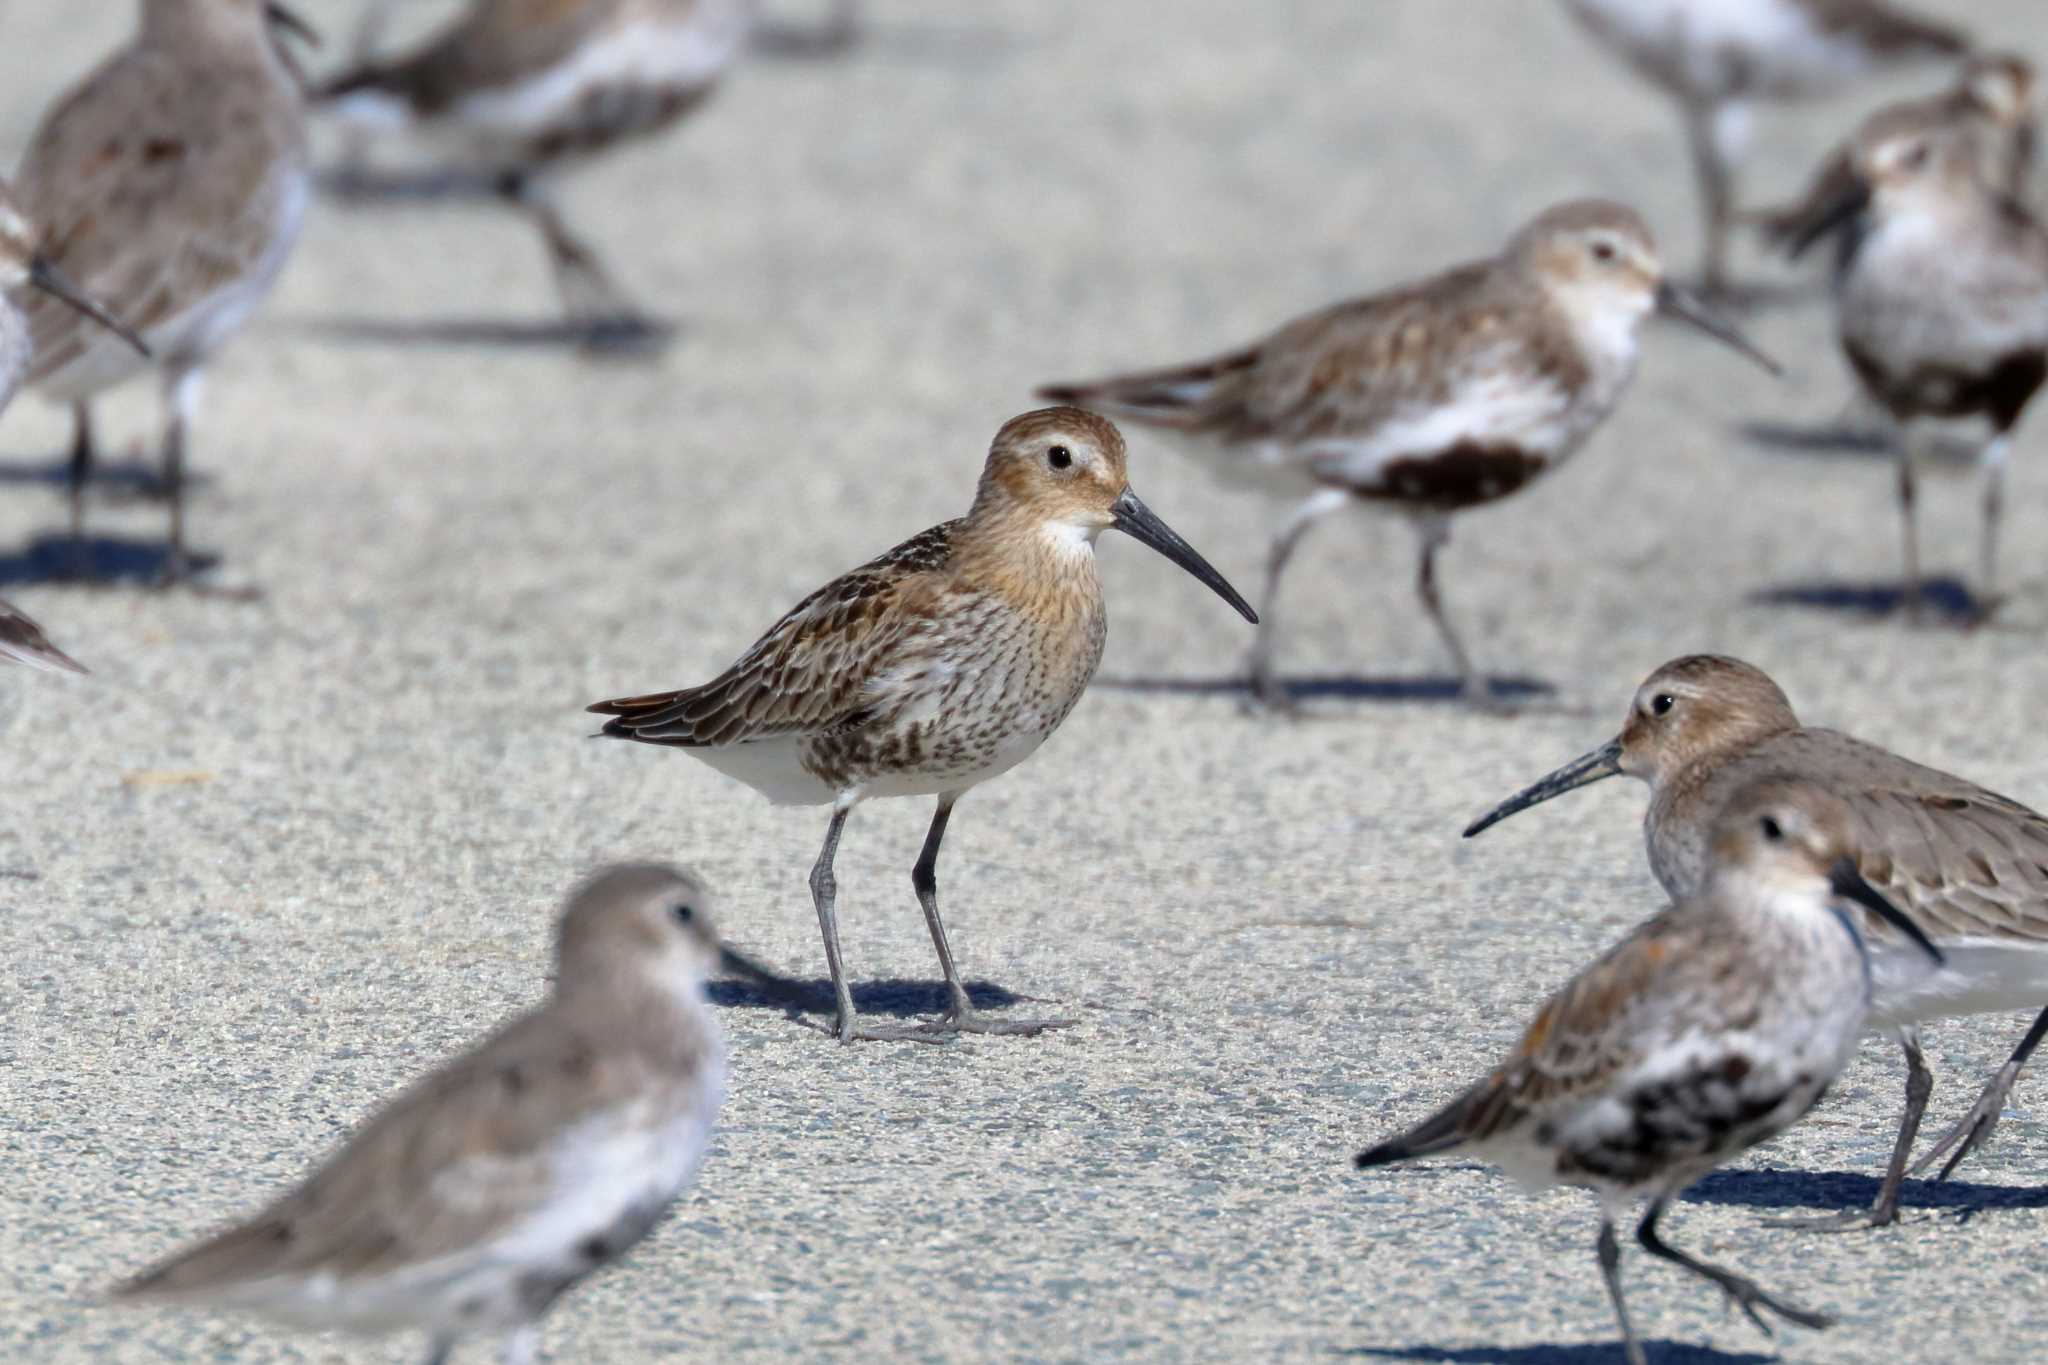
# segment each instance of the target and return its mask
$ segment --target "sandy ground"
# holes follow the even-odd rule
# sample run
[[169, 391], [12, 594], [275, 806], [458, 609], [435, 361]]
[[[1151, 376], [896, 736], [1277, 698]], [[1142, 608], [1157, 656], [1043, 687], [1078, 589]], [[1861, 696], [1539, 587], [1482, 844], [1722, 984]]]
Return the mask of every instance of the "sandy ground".
[[[0, 431], [0, 585], [96, 671], [84, 681], [9, 671], [0, 686], [11, 785], [0, 866], [0, 1358], [45, 1361], [404, 1361], [420, 1346], [292, 1336], [242, 1321], [100, 1306], [100, 1288], [290, 1181], [382, 1097], [540, 992], [550, 914], [578, 875], [622, 857], [686, 861], [719, 888], [731, 937], [793, 973], [824, 975], [805, 879], [823, 815], [776, 809], [680, 754], [586, 741], [588, 700], [705, 679], [815, 583], [967, 504], [987, 437], [1039, 381], [1220, 349], [1308, 307], [1483, 252], [1549, 200], [1598, 191], [1635, 201], [1689, 260], [1695, 219], [1672, 116], [1543, 3], [1085, 3], [878, 4], [872, 40], [844, 63], [752, 66], [689, 128], [575, 181], [573, 210], [683, 336], [656, 362], [596, 365], [550, 348], [455, 344], [462, 323], [546, 320], [553, 305], [536, 242], [488, 207], [318, 208], [269, 311], [217, 368], [197, 440], [196, 536], [258, 603], [43, 583], [26, 547], [61, 530], [62, 413], [25, 398]], [[1777, 674], [1809, 720], [1840, 725], [2039, 804], [2048, 800], [2037, 691], [2048, 608], [2048, 424], [2019, 443], [2005, 562], [2019, 597], [1994, 630], [1916, 632], [1856, 611], [1770, 600], [1776, 588], [1827, 603], [1897, 574], [1889, 474], [1869, 459], [1796, 457], [1744, 437], [1747, 422], [1826, 423], [1847, 391], [1818, 290], [1754, 319], [1793, 373], [1779, 386], [1695, 337], [1659, 331], [1625, 407], [1569, 470], [1459, 526], [1447, 589], [1487, 663], [1555, 689], [1518, 719], [1476, 718], [1435, 698], [1445, 661], [1410, 592], [1412, 540], [1398, 523], [1340, 517], [1306, 547], [1292, 582], [1288, 667], [1323, 684], [1300, 724], [1247, 720], [1224, 687], [1249, 631], [1193, 581], [1123, 541], [1103, 552], [1115, 624], [1101, 680], [1053, 743], [960, 808], [940, 874], [955, 945], [970, 976], [1086, 1021], [1050, 1039], [844, 1050], [731, 988], [732, 1097], [699, 1187], [631, 1262], [571, 1295], [546, 1329], [555, 1361], [1255, 1359], [1620, 1362], [1582, 1195], [1523, 1196], [1489, 1168], [1451, 1164], [1358, 1176], [1349, 1154], [1437, 1104], [1493, 1060], [1546, 990], [1659, 902], [1636, 840], [1642, 791], [1616, 782], [1461, 843], [1466, 818], [1612, 731], [1639, 676], [1681, 651], [1734, 651]], [[1902, 1073], [1890, 1043], [1874, 1039], [1826, 1107], [1784, 1140], [1698, 1188], [1669, 1235], [1845, 1319], [1834, 1332], [1763, 1339], [1699, 1284], [1631, 1254], [1632, 1302], [1661, 1362], [2039, 1360], [2048, 1331], [2040, 1093], [1950, 1185], [1913, 1184], [1904, 1227], [1836, 1238], [1769, 1229], [1768, 1218], [1866, 1201], [1892, 1135]], [[932, 1009], [937, 972], [907, 880], [929, 810], [920, 801], [861, 809], [839, 859], [850, 962], [872, 1008]], [[14, 2], [0, 56], [0, 147], [11, 162], [42, 104], [126, 31], [128, 6]], [[1221, 489], [1141, 432], [1131, 462], [1143, 495], [1249, 591], [1277, 508]], [[2003, 1015], [1931, 1029], [1937, 1124], [1959, 1113], [2023, 1028]], [[1861, 103], [1763, 117], [1752, 198], [1791, 185]], [[1946, 572], [1974, 564], [1975, 484], [1940, 478], [1926, 495], [1929, 559]], [[148, 541], [161, 515], [111, 489], [93, 510], [101, 534]], [[155, 417], [142, 385], [103, 419], [121, 450], [141, 450]], [[2029, 0], [1955, 4], [1983, 33], [2030, 36]], [[349, 5], [309, 7], [341, 35]]]

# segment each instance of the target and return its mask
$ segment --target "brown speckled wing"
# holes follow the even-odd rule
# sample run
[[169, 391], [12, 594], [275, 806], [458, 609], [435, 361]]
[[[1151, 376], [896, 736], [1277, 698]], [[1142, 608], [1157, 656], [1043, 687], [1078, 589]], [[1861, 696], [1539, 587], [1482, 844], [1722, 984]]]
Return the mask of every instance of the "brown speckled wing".
[[54, 671], [66, 671], [83, 674], [88, 670], [50, 642], [37, 623], [9, 603], [0, 600], [0, 656], [18, 663]]
[[555, 1188], [549, 1145], [577, 1120], [631, 1103], [658, 1086], [688, 1085], [689, 1077], [658, 1075], [646, 1056], [547, 1015], [530, 1015], [510, 1025], [474, 1053], [421, 1080], [365, 1124], [336, 1155], [301, 1186], [246, 1222], [179, 1254], [116, 1288], [118, 1296], [203, 1296], [224, 1286], [321, 1270], [342, 1277], [387, 1273], [469, 1248], [534, 1211]]
[[[1865, 878], [1938, 940], [1975, 937], [2048, 943], [2048, 820], [2016, 802], [1926, 769], [1931, 781], [1892, 785], [1872, 784], [1846, 795], [1864, 845], [1859, 862]], [[1865, 932], [1875, 938], [1893, 937], [1895, 932], [1866, 915]]]
[[935, 526], [813, 592], [788, 613], [720, 677], [697, 688], [596, 703], [588, 710], [615, 717], [604, 726], [604, 734], [652, 743], [691, 747], [716, 746], [781, 734], [812, 733], [849, 723], [867, 703], [869, 681], [918, 626], [918, 612], [903, 609], [930, 588], [930, 575], [942, 572], [950, 561], [957, 522]]
[[[277, 99], [279, 74], [257, 65], [194, 75], [161, 51], [128, 50], [99, 68], [52, 109], [34, 135], [14, 187], [43, 234], [43, 249], [51, 262], [138, 332], [145, 333], [246, 274], [271, 250], [279, 228], [283, 197], [276, 176], [304, 162], [304, 133], [295, 96]], [[59, 300], [34, 290], [23, 299], [36, 347], [31, 381], [63, 368], [91, 348], [126, 349], [127, 343]]]

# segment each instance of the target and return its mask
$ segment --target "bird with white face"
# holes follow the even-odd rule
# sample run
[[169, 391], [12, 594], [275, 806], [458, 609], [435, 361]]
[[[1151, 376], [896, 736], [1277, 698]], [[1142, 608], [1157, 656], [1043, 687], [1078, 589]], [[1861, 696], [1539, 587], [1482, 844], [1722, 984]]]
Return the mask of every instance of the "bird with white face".
[[[596, 703], [606, 736], [680, 748], [779, 804], [830, 805], [830, 823], [810, 880], [837, 1006], [836, 1033], [841, 1040], [935, 1039], [965, 1032], [1033, 1035], [1071, 1020], [1009, 1020], [975, 1011], [951, 954], [936, 902], [936, 859], [953, 807], [963, 794], [1027, 759], [1063, 722], [1096, 672], [1108, 628], [1094, 545], [1103, 530], [1121, 530], [1166, 555], [1255, 623], [1257, 616], [1229, 584], [1136, 496], [1126, 473], [1124, 441], [1113, 423], [1075, 408], [1050, 408], [1013, 417], [995, 435], [968, 515], [931, 528], [817, 590], [792, 609], [723, 674], [695, 688]], [[846, 817], [864, 799], [936, 796], [936, 810], [912, 878], [947, 985], [950, 1004], [942, 1019], [912, 1026], [877, 1025], [859, 1020], [840, 953], [833, 862]]]
[[1165, 432], [1225, 481], [1296, 498], [1296, 508], [1272, 540], [1248, 676], [1254, 701], [1273, 708], [1291, 707], [1291, 694], [1276, 671], [1277, 599], [1282, 575], [1307, 528], [1334, 510], [1359, 504], [1401, 514], [1420, 534], [1417, 591], [1450, 656], [1468, 700], [1490, 704], [1493, 692], [1454, 629], [1439, 594], [1436, 563], [1455, 514], [1509, 497], [1568, 460], [1613, 410], [1637, 369], [1640, 325], [1654, 312], [1687, 321], [1774, 371], [1777, 367], [1732, 327], [1667, 279], [1653, 239], [1639, 215], [1621, 204], [1589, 199], [1552, 207], [1517, 232], [1498, 256], [1452, 269], [1420, 282], [1308, 314], [1249, 346], [1197, 363], [1041, 388], [1041, 396], [1106, 412]]

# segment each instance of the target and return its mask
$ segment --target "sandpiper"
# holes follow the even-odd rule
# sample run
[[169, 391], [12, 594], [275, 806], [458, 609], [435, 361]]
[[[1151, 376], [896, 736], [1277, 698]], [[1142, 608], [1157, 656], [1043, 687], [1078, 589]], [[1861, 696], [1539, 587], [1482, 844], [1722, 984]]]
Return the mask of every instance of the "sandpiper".
[[1097, 409], [1174, 433], [1223, 478], [1301, 498], [1272, 542], [1249, 672], [1254, 700], [1274, 708], [1290, 705], [1287, 689], [1274, 670], [1277, 592], [1283, 571], [1309, 525], [1338, 508], [1360, 502], [1406, 513], [1421, 535], [1418, 593], [1455, 664], [1468, 699], [1486, 702], [1491, 693], [1443, 611], [1435, 564], [1455, 513], [1511, 495], [1570, 457], [1613, 409], [1637, 367], [1639, 323], [1653, 311], [1682, 318], [1776, 370], [1742, 335], [1665, 278], [1651, 233], [1633, 210], [1602, 200], [1554, 206], [1519, 231], [1497, 258], [1462, 266], [1412, 285], [1315, 312], [1242, 349], [1189, 365], [1042, 388], [1039, 396]]
[[163, 483], [171, 507], [165, 582], [188, 574], [183, 502], [186, 443], [205, 364], [255, 310], [291, 251], [309, 193], [300, 91], [273, 38], [272, 23], [298, 24], [267, 0], [143, 0], [138, 36], [53, 105], [32, 137], [15, 185], [25, 209], [40, 231], [48, 259], [141, 333], [155, 359], [146, 361], [124, 338], [84, 322], [78, 310], [39, 299], [29, 305], [35, 355], [27, 382], [46, 396], [73, 406], [76, 422], [70, 477], [73, 544], [83, 557], [83, 494], [95, 455], [88, 401], [154, 363], [164, 383]]
[[1749, 105], [1756, 100], [1788, 100], [1830, 93], [1855, 80], [1904, 63], [1961, 56], [1969, 41], [1957, 28], [1874, 0], [1563, 0], [1570, 11], [1603, 44], [1679, 103], [1702, 201], [1706, 231], [1705, 286], [1713, 293], [1729, 291], [1728, 246], [1736, 209], [1734, 168], [1747, 132]]
[[1983, 181], [1980, 141], [1969, 129], [1919, 109], [1892, 109], [1874, 116], [1859, 133], [1852, 157], [1854, 182], [1808, 231], [1816, 236], [1853, 219], [1863, 223], [1836, 290], [1839, 342], [1863, 388], [1892, 422], [1903, 533], [1903, 601], [1910, 616], [1920, 611], [1920, 571], [1915, 515], [1916, 487], [1909, 424], [1919, 419], [1985, 418], [1991, 430], [1978, 458], [1984, 474], [1980, 552], [1981, 612], [1995, 609], [1997, 547], [2011, 434], [2048, 371], [2048, 233], [2024, 208]]
[[538, 1009], [514, 1019], [471, 1051], [420, 1080], [366, 1122], [305, 1181], [258, 1213], [117, 1287], [115, 1295], [246, 1311], [294, 1326], [372, 1334], [422, 1329], [432, 1338], [431, 1363], [446, 1363], [460, 1338], [502, 1334], [506, 1365], [524, 1365], [538, 1348], [538, 1321], [565, 1291], [645, 1238], [691, 1181], [707, 1146], [725, 1086], [724, 1044], [702, 988], [714, 965], [751, 973], [758, 969], [719, 945], [706, 918], [704, 886], [669, 867], [635, 865], [609, 868], [578, 890], [559, 920], [553, 993]]
[[[997, 1019], [974, 1011], [950, 951], [937, 906], [935, 863], [953, 806], [965, 792], [1023, 762], [1061, 724], [1091, 679], [1102, 654], [1107, 625], [1093, 542], [1104, 529], [1120, 529], [1174, 561], [1255, 623], [1257, 616], [1221, 575], [1140, 501], [1127, 479], [1124, 441], [1113, 423], [1076, 408], [1049, 408], [1011, 418], [995, 435], [970, 512], [918, 535], [807, 596], [720, 676], [698, 688], [595, 703], [607, 736], [679, 747], [780, 804], [831, 805], [830, 824], [809, 879], [837, 1004], [839, 1039], [930, 1039], [964, 1032], [1033, 1035], [1070, 1021]], [[847, 814], [868, 797], [935, 795], [937, 807], [911, 878], [950, 992], [950, 1007], [938, 1021], [906, 1026], [863, 1024], [856, 1014], [839, 948], [833, 860]]]
[[[1588, 783], [1623, 773], [1646, 781], [1652, 792], [1643, 827], [1652, 871], [1673, 897], [1695, 896], [1709, 877], [1708, 834], [1716, 811], [1741, 787], [1765, 774], [1790, 773], [1824, 787], [1847, 803], [1854, 820], [1861, 872], [1948, 953], [1947, 965], [1932, 974], [1921, 971], [1914, 948], [1870, 924], [1875, 995], [1870, 1026], [1898, 1030], [1909, 1069], [1905, 1113], [1884, 1182], [1871, 1210], [1824, 1221], [1816, 1226], [1880, 1226], [1896, 1221], [1898, 1192], [1932, 1085], [1915, 1026], [1926, 1020], [1973, 1013], [2039, 1008], [2048, 1003], [2048, 820], [2017, 802], [1836, 731], [1801, 726], [1778, 684], [1747, 662], [1717, 656], [1687, 656], [1664, 664], [1638, 688], [1619, 736], [1512, 797], [1467, 828], [1468, 838], [1521, 810]], [[1947, 1158], [1942, 1176], [1988, 1139], [2022, 1065], [2048, 1029], [2046, 1009], [1967, 1115], [1913, 1169]]]
[[589, 342], [603, 346], [637, 346], [661, 331], [615, 284], [592, 248], [569, 229], [550, 192], [551, 173], [665, 129], [705, 100], [746, 45], [753, 15], [753, 0], [476, 0], [452, 24], [410, 56], [357, 68], [325, 84], [320, 95], [342, 118], [360, 125], [412, 131], [462, 174], [478, 176], [529, 217], [544, 239], [569, 323]]
[[[2009, 197], [2023, 200], [2031, 173], [2037, 139], [2034, 99], [2037, 76], [2031, 63], [2015, 53], [1986, 53], [1971, 57], [1949, 89], [1935, 96], [1890, 107], [1892, 115], [1936, 127], [1954, 127], [1986, 140], [1985, 163], [1994, 184]], [[1816, 172], [1799, 198], [1782, 206], [1749, 215], [1765, 236], [1797, 256], [1834, 230], [1845, 239], [1837, 263], [1845, 266], [1857, 235], [1853, 225], [1829, 221], [1844, 198], [1857, 192], [1852, 143], [1841, 146]]]
[[1785, 1130], [1812, 1109], [1855, 1052], [1870, 999], [1871, 962], [1854, 911], [1859, 906], [1912, 942], [1926, 971], [1942, 954], [1856, 872], [1851, 818], [1841, 801], [1814, 783], [1780, 779], [1757, 782], [1736, 793], [1703, 840], [1709, 860], [1701, 888], [1649, 919], [1549, 999], [1503, 1064], [1421, 1125], [1356, 1157], [1363, 1168], [1469, 1147], [1531, 1187], [1570, 1184], [1593, 1190], [1604, 1202], [1596, 1253], [1632, 1365], [1646, 1360], [1624, 1304], [1614, 1221], [1637, 1198], [1651, 1201], [1636, 1231], [1643, 1248], [1718, 1285], [1768, 1335], [1761, 1309], [1808, 1328], [1827, 1327], [1831, 1319], [1778, 1300], [1752, 1281], [1673, 1248], [1659, 1236], [1658, 1223], [1676, 1194], [1717, 1166]]

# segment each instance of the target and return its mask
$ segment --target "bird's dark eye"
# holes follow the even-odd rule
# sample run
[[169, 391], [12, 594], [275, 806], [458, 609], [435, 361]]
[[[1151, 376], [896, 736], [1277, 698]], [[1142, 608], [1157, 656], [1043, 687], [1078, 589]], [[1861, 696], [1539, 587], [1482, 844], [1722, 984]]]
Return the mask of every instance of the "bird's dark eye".
[[1605, 241], [1594, 242], [1591, 250], [1594, 258], [1602, 263], [1611, 263], [1616, 260], [1618, 252], [1612, 243]]
[[1766, 840], [1772, 842], [1778, 842], [1784, 837], [1782, 828], [1777, 820], [1770, 816], [1764, 816], [1759, 825]]
[[1901, 156], [1901, 166], [1908, 171], [1917, 171], [1927, 162], [1929, 151], [1926, 143], [1914, 143]]
[[1650, 708], [1653, 715], [1660, 717], [1667, 715], [1675, 705], [1675, 698], [1669, 694], [1658, 694], [1653, 697]]
[[1053, 445], [1047, 452], [1047, 458], [1051, 466], [1056, 469], [1065, 469], [1071, 466], [1073, 459], [1071, 450], [1064, 445]]
[[695, 910], [690, 904], [683, 902], [672, 907], [671, 914], [677, 922], [685, 925], [692, 924], [695, 919]]

